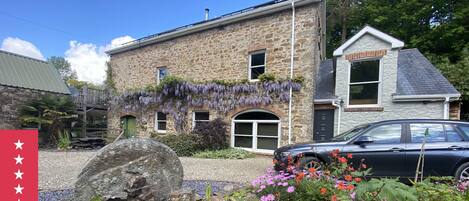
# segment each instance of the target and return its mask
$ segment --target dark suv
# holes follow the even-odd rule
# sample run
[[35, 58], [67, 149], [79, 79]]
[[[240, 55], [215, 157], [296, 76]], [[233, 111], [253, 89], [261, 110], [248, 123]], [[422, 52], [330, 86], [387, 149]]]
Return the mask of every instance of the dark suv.
[[[338, 149], [343, 153], [352, 153], [353, 157], [352, 161], [354, 165], [359, 164], [363, 158], [366, 164], [372, 168], [372, 176], [381, 177], [391, 177], [410, 178], [415, 175], [415, 171], [426, 129], [428, 128], [428, 136], [426, 137], [425, 154], [424, 175], [429, 176], [453, 176], [460, 180], [469, 180], [469, 123], [459, 121], [437, 120], [410, 120], [395, 120], [385, 121], [361, 125], [333, 138], [329, 142], [317, 143], [308, 143], [285, 146], [277, 149], [274, 154], [274, 158], [276, 162], [275, 169], [279, 170], [283, 170], [289, 155], [294, 161], [299, 160], [298, 162], [301, 166], [306, 168], [323, 163], [328, 163], [329, 159], [329, 154], [333, 149]], [[297, 157], [300, 155], [305, 155], [302, 157]]]

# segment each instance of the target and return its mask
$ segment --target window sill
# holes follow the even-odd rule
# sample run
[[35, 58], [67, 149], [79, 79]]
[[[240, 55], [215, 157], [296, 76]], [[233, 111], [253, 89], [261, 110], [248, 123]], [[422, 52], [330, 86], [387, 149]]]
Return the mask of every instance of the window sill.
[[348, 108], [344, 108], [344, 112], [383, 112], [384, 110], [384, 108], [382, 107], [346, 107]]
[[156, 133], [161, 134], [166, 134], [167, 133], [166, 130], [156, 130]]

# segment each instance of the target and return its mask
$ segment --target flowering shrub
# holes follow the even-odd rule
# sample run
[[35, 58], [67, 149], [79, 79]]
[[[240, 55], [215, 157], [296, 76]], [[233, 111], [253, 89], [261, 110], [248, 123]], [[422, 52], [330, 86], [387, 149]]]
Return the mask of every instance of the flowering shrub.
[[307, 170], [302, 170], [295, 164], [289, 158], [287, 172], [275, 172], [271, 170], [252, 182], [252, 186], [256, 189], [255, 192], [260, 198], [260, 200], [319, 200], [353, 200], [355, 197], [355, 186], [364, 180], [369, 171], [364, 163], [360, 164], [358, 169], [353, 168], [349, 160], [353, 157], [352, 154], [341, 155], [337, 149], [330, 153], [331, 162], [327, 166], [323, 165], [324, 169], [319, 171], [314, 168], [310, 168]]
[[[396, 179], [372, 179], [370, 180], [366, 178], [370, 171], [363, 160], [356, 170], [348, 161], [353, 157], [352, 154], [341, 154], [337, 149], [330, 153], [331, 163], [326, 165], [323, 164], [321, 170], [317, 170], [313, 168], [306, 170], [301, 169], [289, 159], [287, 171], [276, 172], [272, 170], [268, 170], [265, 174], [252, 181], [250, 187], [245, 189], [251, 189], [252, 194], [256, 195], [259, 200], [264, 201], [314, 200], [323, 201], [390, 201], [394, 200], [398, 201], [402, 200], [411, 201], [435, 201], [452, 200], [456, 201], [469, 200], [469, 182], [463, 182], [456, 184], [450, 180], [451, 182], [442, 182], [445, 178], [429, 178], [412, 186], [401, 183]], [[235, 200], [228, 196], [229, 200]], [[249, 196], [245, 192], [243, 195]]]
[[161, 111], [170, 115], [174, 118], [177, 132], [184, 132], [187, 124], [187, 114], [190, 107], [206, 107], [222, 114], [224, 114], [238, 107], [268, 105], [276, 102], [288, 102], [290, 88], [294, 91], [299, 91], [302, 86], [302, 82], [304, 78], [299, 77], [292, 80], [281, 80], [250, 83], [248, 82], [239, 82], [213, 81], [205, 83], [195, 83], [183, 80], [173, 76], [167, 76], [157, 85], [151, 85], [143, 89], [127, 91], [117, 96], [112, 99], [112, 104], [121, 107], [127, 111], [133, 111], [150, 107], [158, 107]]

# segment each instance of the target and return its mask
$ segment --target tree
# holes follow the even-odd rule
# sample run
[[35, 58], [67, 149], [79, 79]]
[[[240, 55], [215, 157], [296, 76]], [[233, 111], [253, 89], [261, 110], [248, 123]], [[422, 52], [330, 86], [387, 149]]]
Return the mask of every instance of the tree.
[[47, 59], [47, 61], [53, 65], [58, 71], [61, 77], [64, 81], [67, 81], [71, 79], [77, 79], [77, 76], [76, 71], [74, 71], [71, 67], [70, 63], [62, 57], [58, 56], [53, 56]]
[[443, 74], [457, 89], [461, 93], [463, 105], [462, 106], [462, 119], [469, 120], [469, 61], [469, 46], [463, 50], [461, 54], [461, 60], [453, 64], [447, 57], [442, 56], [431, 59], [438, 62], [438, 67]]
[[24, 105], [20, 109], [20, 119], [23, 125], [29, 127], [34, 126], [39, 129], [37, 130], [49, 132], [55, 141], [59, 136], [60, 132], [66, 129], [70, 128], [71, 121], [76, 118], [75, 111], [75, 106], [70, 97], [65, 96], [45, 95], [37, 99], [31, 101]]
[[110, 62], [106, 62], [106, 80], [104, 82], [105, 88], [110, 89], [115, 89], [115, 82], [113, 78], [113, 74]]
[[90, 82], [82, 81], [74, 79], [69, 79], [67, 82], [68, 85], [72, 87], [74, 87], [78, 89], [81, 89], [86, 86], [88, 89], [92, 89], [101, 90], [105, 87], [101, 85], [96, 85]]
[[356, 13], [360, 2], [357, 0], [328, 0], [326, 4], [327, 28], [327, 38], [326, 36], [327, 44], [328, 56], [331, 56], [332, 50], [338, 47], [342, 44], [347, 40], [349, 34], [356, 30], [357, 28], [355, 20], [357, 14]]

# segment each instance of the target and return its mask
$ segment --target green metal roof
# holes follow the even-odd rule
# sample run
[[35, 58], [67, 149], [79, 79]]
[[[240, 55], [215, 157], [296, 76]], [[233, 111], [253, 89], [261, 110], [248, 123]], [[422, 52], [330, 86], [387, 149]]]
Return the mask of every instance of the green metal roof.
[[69, 89], [61, 78], [57, 70], [50, 64], [44, 61], [39, 60], [24, 56], [0, 50], [0, 85], [5, 85], [15, 87], [25, 88], [44, 91], [66, 94], [70, 94]]

